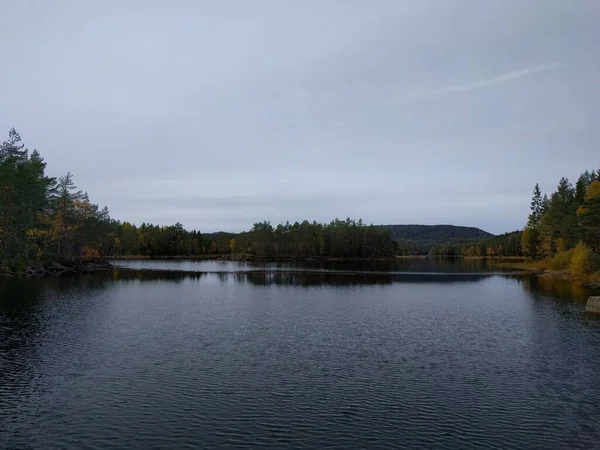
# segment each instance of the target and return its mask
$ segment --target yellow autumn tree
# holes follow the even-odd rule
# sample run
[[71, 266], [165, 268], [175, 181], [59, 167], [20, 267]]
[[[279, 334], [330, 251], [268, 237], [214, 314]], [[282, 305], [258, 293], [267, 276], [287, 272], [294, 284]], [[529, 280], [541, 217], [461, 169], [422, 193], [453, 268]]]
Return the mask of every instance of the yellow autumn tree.
[[527, 227], [523, 231], [521, 237], [521, 246], [523, 254], [527, 257], [533, 258], [537, 258], [539, 254], [540, 248], [540, 243], [539, 234], [537, 229]]
[[593, 253], [591, 249], [582, 243], [580, 242], [573, 250], [571, 259], [569, 267], [571, 274], [576, 275], [585, 275], [593, 272], [595, 268], [595, 258]]

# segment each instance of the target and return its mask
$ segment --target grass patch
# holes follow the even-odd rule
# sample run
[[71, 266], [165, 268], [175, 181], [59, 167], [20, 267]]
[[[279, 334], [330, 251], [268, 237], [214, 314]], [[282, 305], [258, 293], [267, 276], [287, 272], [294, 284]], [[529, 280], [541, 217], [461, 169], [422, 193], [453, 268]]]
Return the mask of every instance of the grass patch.
[[494, 266], [501, 268], [505, 268], [516, 269], [525, 271], [538, 272], [542, 272], [546, 270], [550, 269], [551, 265], [549, 260], [527, 260], [523, 261], [500, 261], [495, 263]]

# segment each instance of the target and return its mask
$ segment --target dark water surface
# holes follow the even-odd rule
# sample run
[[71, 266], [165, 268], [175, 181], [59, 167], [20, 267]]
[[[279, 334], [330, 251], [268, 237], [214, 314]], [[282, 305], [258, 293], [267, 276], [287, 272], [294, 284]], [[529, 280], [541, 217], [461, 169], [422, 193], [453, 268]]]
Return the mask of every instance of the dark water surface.
[[210, 272], [239, 272], [260, 270], [279, 271], [303, 271], [308, 272], [321, 271], [346, 271], [404, 273], [432, 273], [447, 274], [509, 272], [511, 270], [495, 268], [494, 262], [487, 259], [434, 258], [402, 258], [391, 261], [358, 261], [314, 262], [303, 261], [295, 262], [248, 262], [209, 260], [117, 260], [112, 263], [124, 268], [157, 270], [168, 270]]
[[202, 274], [194, 268], [193, 273], [123, 270], [86, 276], [0, 281], [0, 449], [53, 448], [376, 448], [501, 449], [534, 448], [600, 448], [600, 320], [583, 312], [588, 293], [566, 283], [527, 277], [491, 275], [479, 270], [464, 269], [462, 275], [440, 275], [416, 268], [405, 273], [350, 274], [271, 271]]

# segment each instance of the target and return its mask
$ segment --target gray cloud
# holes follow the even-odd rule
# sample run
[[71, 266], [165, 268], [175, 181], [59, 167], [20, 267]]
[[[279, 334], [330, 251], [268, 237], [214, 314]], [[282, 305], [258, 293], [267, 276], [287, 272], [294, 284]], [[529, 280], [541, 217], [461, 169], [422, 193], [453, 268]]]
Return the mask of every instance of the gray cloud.
[[350, 216], [376, 223], [452, 223], [479, 226], [495, 233], [523, 227], [533, 183], [538, 182], [546, 192], [552, 190], [562, 175], [574, 178], [583, 170], [598, 167], [600, 93], [596, 86], [600, 71], [597, 53], [599, 4], [594, 0], [546, 0], [483, 2], [475, 0], [400, 2], [394, 0], [282, 2], [278, 0], [199, 2], [181, 0], [172, 4], [155, 1], [101, 2], [8, 0], [0, 6], [5, 21], [0, 31], [1, 72], [0, 129], [18, 128], [30, 148], [40, 149], [53, 176], [72, 171], [78, 184], [98, 203], [108, 205], [114, 217], [138, 222], [174, 223], [205, 231], [248, 229], [256, 220], [322, 220]]

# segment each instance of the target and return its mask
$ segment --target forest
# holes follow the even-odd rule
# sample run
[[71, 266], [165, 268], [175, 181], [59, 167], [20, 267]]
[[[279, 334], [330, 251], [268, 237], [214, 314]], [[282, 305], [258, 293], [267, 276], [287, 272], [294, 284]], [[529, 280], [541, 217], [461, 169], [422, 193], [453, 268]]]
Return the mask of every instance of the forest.
[[534, 187], [530, 208], [531, 212], [527, 219], [525, 228], [521, 231], [515, 231], [501, 235], [488, 237], [478, 242], [459, 246], [442, 246], [430, 249], [430, 254], [455, 256], [459, 255], [468, 257], [487, 256], [493, 257], [516, 256], [524, 256], [531, 260], [545, 261], [548, 268], [559, 270], [567, 270], [581, 274], [594, 272], [600, 269], [600, 170], [596, 171], [586, 171], [580, 175], [574, 186], [565, 176], [559, 180], [556, 190], [550, 196], [542, 193], [538, 183]]
[[165, 226], [143, 223], [139, 226], [111, 218], [107, 207], [102, 208], [92, 202], [87, 194], [75, 185], [72, 174], [68, 173], [56, 179], [45, 174], [46, 164], [37, 150], [30, 152], [25, 147], [18, 132], [12, 129], [0, 148], [0, 269], [19, 271], [29, 265], [44, 264], [50, 261], [63, 261], [131, 255], [153, 257], [214, 255], [236, 253], [247, 253], [260, 258], [291, 257], [320, 257], [355, 258], [393, 257], [398, 249], [388, 229], [367, 225], [360, 220], [336, 220], [324, 224], [307, 221], [281, 224], [274, 227], [267, 221], [255, 224], [247, 233], [219, 233], [203, 236], [199, 230], [185, 230], [181, 223]]
[[573, 255], [584, 255], [586, 271], [598, 266], [597, 257], [600, 252], [600, 171], [584, 172], [573, 186], [565, 177], [559, 181], [556, 191], [549, 196], [542, 193], [536, 184], [531, 204], [531, 211], [525, 229], [496, 236], [471, 227], [407, 225], [373, 226], [349, 218], [323, 223], [305, 221], [273, 225], [267, 221], [256, 223], [248, 232], [203, 234], [198, 230], [186, 230], [181, 223], [166, 226], [147, 223], [137, 225], [111, 218], [108, 209], [93, 203], [86, 192], [78, 189], [70, 172], [56, 179], [46, 174], [46, 164], [37, 149], [31, 152], [23, 145], [20, 134], [13, 129], [0, 147], [0, 271], [17, 272], [28, 266], [45, 264], [52, 261], [74, 261], [86, 259], [120, 257], [214, 257], [218, 255], [240, 255], [251, 258], [383, 258], [424, 254], [447, 256], [480, 257], [524, 256], [534, 260], [554, 260], [554, 266], [569, 265]]
[[394, 240], [398, 241], [399, 249], [399, 254], [403, 256], [414, 255], [427, 255], [431, 251], [436, 252], [435, 249], [448, 248], [456, 248], [460, 250], [461, 245], [471, 242], [476, 242], [494, 235], [480, 229], [472, 227], [448, 225], [383, 225], [381, 226], [389, 229]]

